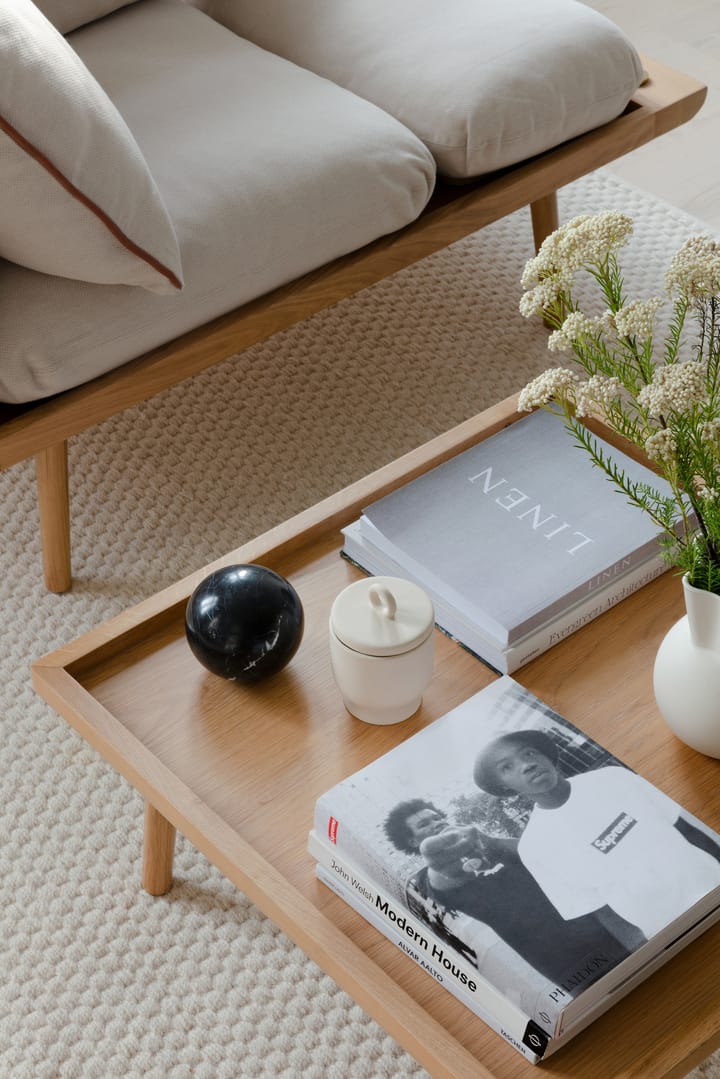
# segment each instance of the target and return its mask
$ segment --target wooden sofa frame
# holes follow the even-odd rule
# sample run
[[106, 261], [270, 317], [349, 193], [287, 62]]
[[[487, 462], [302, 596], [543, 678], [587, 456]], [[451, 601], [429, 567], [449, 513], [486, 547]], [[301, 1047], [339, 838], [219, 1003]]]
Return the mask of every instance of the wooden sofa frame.
[[71, 586], [70, 511], [68, 481], [68, 439], [87, 428], [291, 326], [501, 218], [529, 204], [536, 247], [558, 224], [556, 190], [690, 120], [703, 104], [708, 89], [697, 80], [644, 57], [647, 77], [620, 118], [526, 162], [466, 185], [440, 183], [422, 216], [402, 230], [380, 239], [124, 365], [106, 375], [41, 402], [20, 406], [0, 405], [0, 468], [6, 468], [35, 456], [45, 582], [49, 591], [64, 592]]

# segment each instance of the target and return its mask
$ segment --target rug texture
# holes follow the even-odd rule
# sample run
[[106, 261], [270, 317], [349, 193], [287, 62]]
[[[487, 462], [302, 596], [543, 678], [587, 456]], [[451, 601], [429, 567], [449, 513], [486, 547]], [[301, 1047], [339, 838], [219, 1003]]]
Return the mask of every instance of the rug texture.
[[[33, 693], [29, 670], [31, 661], [522, 386], [527, 379], [553, 363], [541, 324], [518, 315], [521, 271], [532, 250], [529, 211], [522, 211], [279, 336], [73, 440], [70, 449], [75, 584], [71, 594], [53, 597], [43, 589], [32, 465], [24, 464], [0, 474], [0, 636], [0, 1075], [5, 1079], [304, 1079], [421, 1079], [426, 1073], [181, 837], [178, 842], [175, 886], [166, 898], [150, 899], [139, 886], [143, 806], [140, 797]], [[702, 224], [603, 173], [561, 191], [561, 218], [616, 207], [633, 215], [637, 231], [623, 259], [629, 293], [643, 297], [660, 292], [670, 256], [688, 236], [705, 231]], [[720, 1055], [691, 1074], [720, 1079]]]

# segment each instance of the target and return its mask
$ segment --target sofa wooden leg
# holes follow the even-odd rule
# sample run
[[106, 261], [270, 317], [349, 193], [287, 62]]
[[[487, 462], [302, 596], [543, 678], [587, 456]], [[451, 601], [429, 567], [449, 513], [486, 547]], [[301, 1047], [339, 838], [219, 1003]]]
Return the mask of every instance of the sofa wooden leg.
[[67, 442], [63, 441], [35, 454], [41, 540], [43, 555], [45, 583], [50, 591], [59, 593], [67, 591], [71, 586], [70, 521], [68, 475]]
[[558, 227], [559, 223], [557, 196], [556, 191], [551, 194], [533, 202], [530, 205], [533, 233], [536, 252], [538, 251], [544, 239]]

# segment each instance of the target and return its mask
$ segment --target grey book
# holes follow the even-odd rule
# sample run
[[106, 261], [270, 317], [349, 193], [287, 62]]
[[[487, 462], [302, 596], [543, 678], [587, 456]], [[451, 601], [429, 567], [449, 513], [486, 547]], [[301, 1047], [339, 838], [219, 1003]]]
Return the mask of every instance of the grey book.
[[[559, 417], [538, 410], [365, 508], [359, 524], [362, 535], [399, 565], [433, 596], [479, 627], [480, 632], [503, 648], [658, 552], [660, 531], [645, 512], [630, 504], [575, 443]], [[652, 471], [598, 439], [632, 482], [649, 484], [669, 496], [669, 485]]]
[[[558, 610], [553, 610], [548, 620], [535, 625], [526, 633], [504, 646], [490, 638], [475, 622], [465, 617], [435, 592], [428, 590], [434, 605], [436, 623], [439, 629], [458, 642], [500, 673], [512, 673], [599, 616], [668, 569], [659, 549], [642, 561], [632, 563], [631, 568], [604, 576], [597, 589], [581, 589], [581, 599], [570, 600]], [[405, 578], [421, 584], [409, 570], [406, 562], [401, 565], [374, 546], [360, 530], [360, 521], [354, 521], [343, 529], [343, 556], [372, 575]]]

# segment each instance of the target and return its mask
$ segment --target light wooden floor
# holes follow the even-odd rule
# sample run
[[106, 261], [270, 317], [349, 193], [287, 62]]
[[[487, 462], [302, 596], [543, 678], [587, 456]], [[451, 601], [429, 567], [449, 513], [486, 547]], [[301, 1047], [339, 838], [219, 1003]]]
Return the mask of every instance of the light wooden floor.
[[708, 231], [720, 233], [720, 0], [584, 0], [588, 6], [604, 14], [625, 31], [639, 51], [696, 76], [708, 85], [708, 99], [698, 115], [685, 125], [626, 156], [610, 168], [613, 174], [657, 196], [700, 219], [708, 226]]

